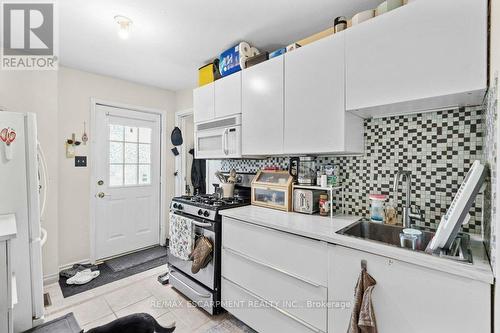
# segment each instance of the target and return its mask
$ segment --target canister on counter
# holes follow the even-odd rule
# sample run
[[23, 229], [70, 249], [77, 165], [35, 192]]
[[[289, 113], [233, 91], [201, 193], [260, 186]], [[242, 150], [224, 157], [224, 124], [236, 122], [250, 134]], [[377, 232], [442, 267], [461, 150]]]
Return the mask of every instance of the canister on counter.
[[370, 194], [369, 197], [371, 205], [370, 208], [370, 218], [372, 222], [379, 223], [384, 223], [385, 219], [385, 202], [387, 198], [387, 196], [382, 194]]
[[327, 194], [321, 194], [320, 196], [319, 203], [320, 215], [323, 216], [328, 216], [330, 213], [331, 206], [330, 208], [330, 202]]

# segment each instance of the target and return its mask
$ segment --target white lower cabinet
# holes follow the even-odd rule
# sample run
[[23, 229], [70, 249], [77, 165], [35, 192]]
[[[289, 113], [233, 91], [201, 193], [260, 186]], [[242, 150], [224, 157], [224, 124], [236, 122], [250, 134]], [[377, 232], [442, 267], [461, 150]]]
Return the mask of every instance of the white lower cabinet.
[[225, 309], [259, 332], [327, 332], [327, 309], [323, 307], [314, 307], [318, 304], [325, 304], [327, 300], [327, 243], [297, 236], [224, 217], [222, 227], [222, 301]]
[[[490, 302], [491, 292], [490, 285], [473, 280], [429, 269], [387, 258], [339, 246], [329, 245], [329, 268], [328, 297], [330, 304], [352, 302], [355, 287], [361, 268], [361, 260], [366, 260], [368, 273], [377, 281], [373, 294], [373, 303], [379, 332], [388, 333], [406, 333], [481, 332], [491, 332], [491, 306]], [[331, 307], [328, 316], [328, 333], [343, 333], [347, 331], [351, 312], [351, 308]]]

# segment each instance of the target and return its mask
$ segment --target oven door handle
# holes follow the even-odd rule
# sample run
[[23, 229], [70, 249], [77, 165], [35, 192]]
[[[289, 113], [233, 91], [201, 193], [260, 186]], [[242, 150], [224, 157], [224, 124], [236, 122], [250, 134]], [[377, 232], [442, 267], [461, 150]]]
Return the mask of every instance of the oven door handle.
[[190, 286], [174, 276], [175, 275], [170, 275], [170, 278], [174, 278], [174, 279], [185, 287], [189, 289], [192, 292], [199, 297], [206, 298], [211, 298], [212, 295], [210, 294], [202, 294], [197, 291]]
[[212, 225], [211, 223], [207, 223], [199, 222], [193, 220], [192, 223], [193, 224], [200, 227], [211, 227]]

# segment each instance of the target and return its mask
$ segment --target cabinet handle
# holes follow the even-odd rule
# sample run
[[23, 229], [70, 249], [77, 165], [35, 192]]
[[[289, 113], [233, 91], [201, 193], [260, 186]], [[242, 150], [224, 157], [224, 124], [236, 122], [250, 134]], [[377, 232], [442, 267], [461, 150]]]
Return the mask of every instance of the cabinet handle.
[[224, 150], [224, 154], [227, 155], [228, 155], [229, 151], [228, 146], [228, 131], [230, 131], [226, 128], [224, 131], [223, 140]]
[[266, 300], [247, 289], [223, 276], [221, 278], [241, 289], [252, 297], [265, 304], [284, 315], [293, 320], [304, 326], [310, 330], [315, 332], [318, 333], [322, 333], [323, 331], [313, 326], [291, 314], [277, 307], [269, 301]]
[[238, 251], [223, 247], [223, 251], [224, 250], [234, 255], [235, 255], [259, 265], [279, 272], [293, 278], [318, 288], [323, 286], [309, 280], [303, 278], [295, 274], [287, 272], [281, 269], [263, 262], [242, 253]]

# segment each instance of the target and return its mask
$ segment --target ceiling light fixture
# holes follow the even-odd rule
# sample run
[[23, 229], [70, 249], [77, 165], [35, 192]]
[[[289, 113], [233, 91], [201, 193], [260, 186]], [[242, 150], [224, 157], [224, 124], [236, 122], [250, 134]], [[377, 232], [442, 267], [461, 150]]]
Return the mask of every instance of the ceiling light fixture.
[[121, 39], [125, 40], [129, 38], [131, 26], [133, 22], [130, 18], [124, 16], [118, 15], [114, 17], [115, 21], [118, 25], [118, 34]]

